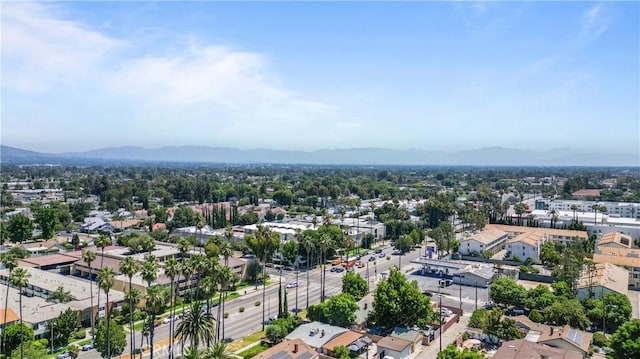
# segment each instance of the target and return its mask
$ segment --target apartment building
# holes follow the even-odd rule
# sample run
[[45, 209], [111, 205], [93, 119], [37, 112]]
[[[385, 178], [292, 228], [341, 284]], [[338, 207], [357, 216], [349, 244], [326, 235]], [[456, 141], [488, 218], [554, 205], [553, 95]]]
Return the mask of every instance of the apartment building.
[[498, 229], [486, 229], [472, 235], [471, 237], [460, 240], [460, 253], [468, 255], [482, 255], [487, 251], [493, 255], [504, 248], [504, 245], [508, 238], [508, 233]]
[[540, 199], [535, 201], [535, 209], [551, 211], [551, 210], [573, 212], [572, 206], [575, 206], [577, 212], [593, 212], [592, 206], [595, 204], [606, 207], [608, 215], [626, 218], [635, 218], [640, 217], [640, 203], [622, 202], [601, 202], [597, 201], [575, 200]]

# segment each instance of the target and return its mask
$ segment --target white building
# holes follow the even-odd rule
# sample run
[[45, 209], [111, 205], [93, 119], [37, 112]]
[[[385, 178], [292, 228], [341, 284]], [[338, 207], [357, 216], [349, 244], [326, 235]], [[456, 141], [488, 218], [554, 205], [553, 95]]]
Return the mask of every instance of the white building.
[[543, 243], [547, 241], [547, 238], [545, 234], [537, 232], [531, 232], [527, 233], [523, 233], [512, 238], [506, 241], [506, 257], [513, 259], [514, 258], [518, 258], [523, 262], [529, 260], [535, 263], [539, 262], [540, 251]]
[[535, 201], [535, 209], [551, 211], [552, 210], [559, 211], [574, 212], [571, 208], [573, 206], [577, 207], [577, 212], [593, 212], [592, 206], [595, 204], [606, 207], [609, 215], [626, 218], [636, 218], [640, 216], [640, 203], [622, 202], [604, 202], [575, 200], [562, 200], [543, 199]]
[[476, 254], [481, 255], [486, 251], [489, 251], [492, 255], [503, 249], [505, 243], [508, 238], [508, 234], [503, 231], [495, 229], [487, 229], [483, 231], [475, 233], [472, 237], [461, 240], [459, 252], [468, 255]]

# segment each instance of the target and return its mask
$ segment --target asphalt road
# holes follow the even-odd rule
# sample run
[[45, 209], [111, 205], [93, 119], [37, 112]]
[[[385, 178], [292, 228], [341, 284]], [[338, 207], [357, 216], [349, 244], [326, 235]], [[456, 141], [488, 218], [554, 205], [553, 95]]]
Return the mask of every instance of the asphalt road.
[[[224, 310], [230, 314], [224, 323], [224, 338], [237, 339], [259, 331], [263, 329], [263, 307], [264, 309], [264, 318], [277, 314], [278, 308], [278, 290], [280, 279], [279, 272], [269, 267], [272, 283], [266, 288], [264, 301], [261, 285], [257, 289], [251, 287], [241, 291], [241, 297], [230, 300], [226, 303]], [[383, 258], [377, 257], [375, 261], [368, 262], [368, 258], [374, 254], [364, 256], [362, 260], [367, 266], [355, 270], [365, 278], [369, 280], [371, 290], [375, 289], [375, 284], [382, 278], [382, 273], [400, 262], [404, 273], [419, 269], [417, 265], [410, 262], [419, 257], [420, 250], [415, 250], [402, 256], [391, 255], [392, 248], [385, 248]], [[154, 343], [159, 344], [161, 348], [154, 353], [154, 358], [161, 359], [168, 359], [168, 351], [164, 344], [168, 344], [169, 330], [169, 324], [163, 324], [155, 328]], [[325, 296], [337, 295], [341, 292], [342, 278], [346, 271], [340, 273], [330, 272], [331, 266], [326, 266], [326, 275]], [[321, 268], [309, 271], [309, 305], [320, 303], [321, 295], [320, 279]], [[307, 272], [300, 272], [298, 276], [298, 305], [301, 310], [306, 309], [307, 305], [306, 295], [307, 291]], [[288, 306], [291, 311], [295, 308], [296, 298], [296, 288], [288, 288]], [[283, 271], [281, 279], [283, 286], [296, 280], [296, 273]], [[81, 352], [79, 357], [83, 359], [99, 359], [100, 355], [95, 349], [87, 352]], [[141, 338], [140, 332], [135, 332], [135, 339], [136, 347], [140, 348]], [[127, 345], [122, 358], [129, 358], [129, 334], [127, 334]], [[255, 307], [255, 302], [259, 300], [263, 304]], [[238, 312], [240, 307], [246, 308], [243, 313]], [[419, 279], [418, 276], [411, 275], [412, 279]], [[180, 354], [180, 347], [174, 349]], [[149, 356], [148, 351], [143, 357]], [[390, 255], [390, 260], [385, 259]]]

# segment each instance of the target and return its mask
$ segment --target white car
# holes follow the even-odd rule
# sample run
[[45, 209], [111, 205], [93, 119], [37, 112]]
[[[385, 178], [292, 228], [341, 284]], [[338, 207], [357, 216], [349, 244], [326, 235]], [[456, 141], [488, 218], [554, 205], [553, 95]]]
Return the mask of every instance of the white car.
[[293, 288], [298, 287], [298, 283], [296, 282], [291, 282], [287, 284], [286, 287], [287, 288]]
[[169, 317], [165, 318], [162, 322], [163, 324], [167, 324], [172, 322], [175, 319], [172, 317]]

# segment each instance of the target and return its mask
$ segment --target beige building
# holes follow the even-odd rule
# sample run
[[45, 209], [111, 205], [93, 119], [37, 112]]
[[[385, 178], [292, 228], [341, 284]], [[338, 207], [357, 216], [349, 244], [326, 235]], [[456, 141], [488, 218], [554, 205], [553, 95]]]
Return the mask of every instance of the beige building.
[[547, 239], [554, 242], [561, 242], [565, 243], [574, 240], [584, 240], [588, 239], [588, 235], [586, 231], [582, 231], [558, 229], [538, 227], [514, 226], [498, 224], [488, 224], [484, 229], [492, 229], [504, 231], [508, 234], [510, 238], [525, 233], [538, 233], [546, 236]]
[[508, 234], [502, 230], [494, 229], [486, 229], [476, 233], [471, 236], [460, 241], [460, 253], [467, 255], [472, 255], [474, 254], [482, 256], [485, 251], [489, 251], [492, 255], [503, 249], [505, 243], [508, 238]]
[[597, 247], [616, 248], [632, 248], [633, 243], [633, 239], [631, 236], [618, 232], [612, 232], [603, 235], [597, 243]]
[[506, 256], [511, 259], [518, 258], [523, 262], [529, 260], [535, 263], [539, 262], [539, 258], [541, 250], [542, 244], [548, 240], [546, 233], [535, 231], [537, 232], [528, 232], [522, 233], [511, 238], [506, 241]]
[[626, 296], [628, 291], [629, 281], [628, 271], [621, 267], [607, 263], [597, 263], [591, 268], [585, 266], [578, 281], [577, 292], [576, 297], [581, 301], [589, 297], [590, 290], [594, 298], [600, 298], [608, 293], [618, 293]]

